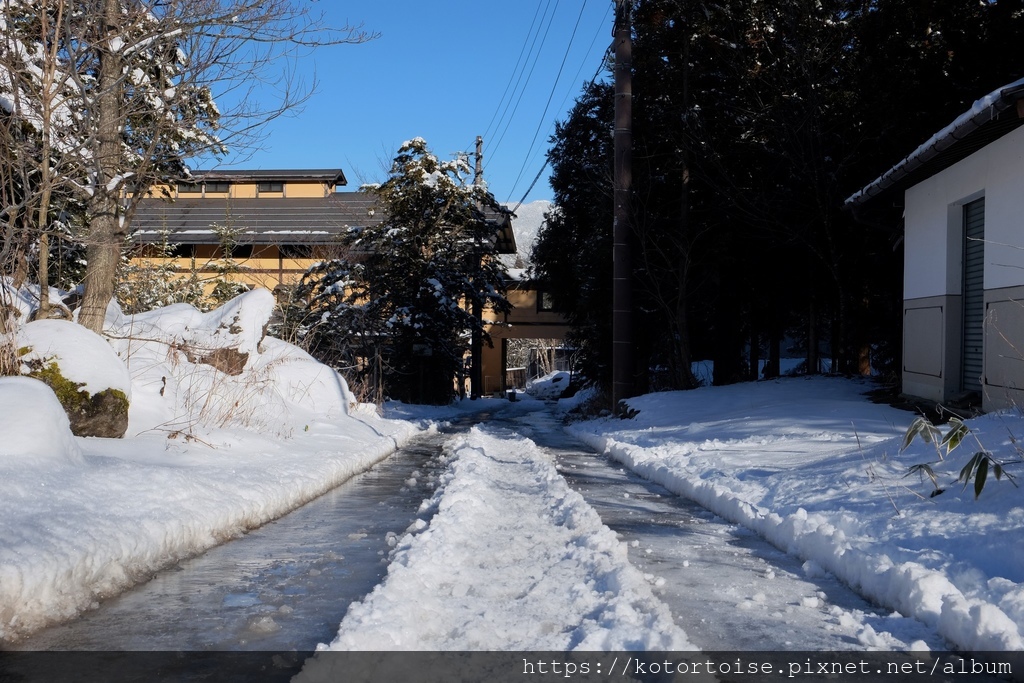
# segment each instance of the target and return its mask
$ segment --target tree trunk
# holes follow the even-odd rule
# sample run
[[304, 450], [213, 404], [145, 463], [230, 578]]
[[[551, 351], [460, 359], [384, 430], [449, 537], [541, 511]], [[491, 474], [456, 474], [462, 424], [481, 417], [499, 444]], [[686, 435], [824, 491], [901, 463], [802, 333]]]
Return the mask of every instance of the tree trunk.
[[818, 328], [816, 304], [812, 295], [808, 307], [807, 334], [807, 354], [806, 367], [807, 374], [820, 374], [820, 355], [818, 337]]
[[95, 110], [98, 147], [93, 169], [95, 174], [93, 192], [87, 206], [90, 222], [88, 236], [87, 256], [88, 260], [84, 293], [79, 318], [81, 324], [97, 333], [102, 331], [107, 307], [114, 293], [116, 273], [126, 236], [126, 227], [121, 219], [117, 187], [110, 187], [116, 173], [121, 153], [121, 128], [123, 124], [122, 79], [119, 55], [108, 48], [108, 41], [118, 34], [119, 9], [117, 0], [103, 0], [103, 34], [98, 46], [99, 56], [98, 91]]
[[[49, 236], [47, 231], [49, 216], [49, 206], [52, 194], [52, 187], [50, 158], [49, 129], [48, 125], [44, 125], [44, 138], [42, 148], [42, 160], [40, 169], [41, 181], [41, 192], [40, 203], [37, 215], [39, 238], [39, 253], [37, 277], [40, 290], [38, 309], [36, 315], [36, 319], [47, 319], [50, 315], [51, 308], [49, 296]], [[44, 111], [48, 117], [48, 107], [44, 107]]]
[[[757, 381], [760, 377], [760, 339], [758, 327], [756, 323], [754, 310], [749, 317], [749, 358], [748, 379], [751, 381]], [[751, 298], [752, 305], [756, 305]]]
[[770, 335], [768, 351], [768, 357], [764, 372], [765, 379], [780, 377], [781, 371], [781, 354], [782, 334], [777, 322], [773, 323]]

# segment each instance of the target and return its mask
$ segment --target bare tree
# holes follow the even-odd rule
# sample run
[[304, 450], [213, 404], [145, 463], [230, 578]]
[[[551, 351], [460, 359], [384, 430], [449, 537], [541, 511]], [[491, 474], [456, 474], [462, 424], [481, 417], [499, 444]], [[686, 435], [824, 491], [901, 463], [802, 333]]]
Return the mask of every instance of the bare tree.
[[[10, 90], [31, 103], [21, 111], [38, 112], [48, 128], [37, 133], [46, 144], [50, 181], [29, 183], [35, 194], [52, 193], [56, 183], [84, 203], [87, 229], [79, 236], [87, 246], [88, 267], [79, 322], [99, 332], [113, 291], [116, 271], [138, 201], [157, 189], [188, 178], [187, 160], [223, 156], [228, 143], [246, 148], [254, 144], [264, 123], [299, 106], [313, 90], [296, 85], [286, 65], [319, 45], [362, 42], [374, 37], [355, 27], [331, 28], [299, 0], [0, 0], [1, 19], [13, 48], [0, 57], [0, 103]], [[41, 100], [55, 93], [60, 105], [44, 116]], [[46, 211], [40, 211], [33, 222], [37, 232], [45, 229]], [[214, 98], [237, 103], [220, 110]], [[49, 87], [38, 74], [53, 74]], [[273, 86], [272, 101], [268, 102], [267, 85]]]

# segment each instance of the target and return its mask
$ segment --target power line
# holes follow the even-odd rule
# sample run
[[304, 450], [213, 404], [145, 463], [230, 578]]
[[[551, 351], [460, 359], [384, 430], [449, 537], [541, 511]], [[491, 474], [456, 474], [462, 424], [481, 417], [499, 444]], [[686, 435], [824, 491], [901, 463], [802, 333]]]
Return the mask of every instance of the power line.
[[[531, 25], [523, 41], [523, 45], [520, 52], [515, 66], [510, 74], [508, 82], [502, 95], [488, 124], [484, 134], [485, 139], [489, 137], [492, 126], [496, 119], [507, 94], [518, 71], [523, 60], [523, 55], [526, 54], [526, 48], [530, 35], [532, 35], [539, 16], [540, 16], [541, 0], [538, 0], [537, 8], [534, 15]], [[550, 5], [550, 0], [547, 1]], [[500, 119], [499, 124], [500, 127]]]
[[[607, 63], [609, 53], [605, 50], [594, 74], [583, 88], [584, 91], [590, 88], [597, 80]], [[540, 178], [550, 162], [546, 157], [544, 163], [520, 200], [513, 211], [521, 206]], [[587, 55], [591, 52], [598, 38], [602, 34], [602, 29], [607, 23], [609, 8], [605, 12], [597, 31], [588, 48]], [[570, 88], [561, 102], [560, 108], [564, 108], [565, 103], [572, 91]], [[520, 173], [520, 177], [531, 160], [528, 154]], [[582, 62], [574, 77], [573, 82], [579, 77], [584, 65]], [[509, 194], [510, 200], [515, 190], [515, 184]], [[516, 185], [519, 183], [517, 178]]]
[[[559, 0], [555, 0], [555, 8], [547, 22], [541, 41], [541, 45], [534, 57], [533, 62], [527, 75], [527, 83], [519, 93], [518, 97], [510, 115], [496, 143], [492, 148], [492, 156], [496, 153], [505, 136], [525, 93], [526, 87], [529, 83], [538, 62], [540, 54], [549, 32], [557, 9]], [[503, 112], [502, 119], [505, 118]]]
[[580, 6], [580, 12], [578, 16], [550, 92], [544, 108], [529, 147], [526, 153], [526, 157], [518, 175], [515, 180], [509, 194], [510, 198], [517, 187], [535, 146], [542, 127], [544, 123], [564, 68], [570, 52], [586, 7], [586, 0]]
[[[527, 197], [537, 183], [550, 162], [550, 159], [546, 157], [544, 163], [533, 180], [530, 185], [524, 193], [523, 196], [512, 210], [513, 214], [524, 203]], [[608, 55], [607, 52], [603, 57], [594, 75], [589, 82], [584, 88], [584, 90], [589, 89], [596, 81], [606, 64]]]

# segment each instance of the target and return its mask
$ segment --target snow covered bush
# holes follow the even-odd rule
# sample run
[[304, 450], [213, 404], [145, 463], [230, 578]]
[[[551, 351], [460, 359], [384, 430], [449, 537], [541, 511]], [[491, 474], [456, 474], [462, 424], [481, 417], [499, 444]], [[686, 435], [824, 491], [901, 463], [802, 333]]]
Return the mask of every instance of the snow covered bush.
[[21, 373], [45, 382], [56, 395], [68, 416], [73, 433], [79, 436], [122, 437], [127, 429], [131, 387], [131, 382], [127, 369], [104, 338], [73, 322], [57, 320], [38, 320], [22, 326], [17, 333], [17, 352], [21, 365]]
[[0, 468], [10, 465], [44, 465], [48, 467], [55, 465], [78, 465], [83, 462], [82, 455], [71, 431], [69, 420], [53, 391], [41, 381], [26, 377], [0, 377], [0, 432], [5, 436], [0, 442]]
[[154, 430], [194, 437], [197, 430], [236, 427], [288, 437], [294, 425], [303, 421], [347, 415], [349, 402], [355, 402], [342, 376], [293, 345], [264, 335], [274, 307], [273, 295], [265, 289], [254, 289], [207, 313], [183, 303], [129, 316], [112, 307], [108, 314], [106, 331], [119, 355], [130, 371], [139, 406], [130, 414], [130, 434]]

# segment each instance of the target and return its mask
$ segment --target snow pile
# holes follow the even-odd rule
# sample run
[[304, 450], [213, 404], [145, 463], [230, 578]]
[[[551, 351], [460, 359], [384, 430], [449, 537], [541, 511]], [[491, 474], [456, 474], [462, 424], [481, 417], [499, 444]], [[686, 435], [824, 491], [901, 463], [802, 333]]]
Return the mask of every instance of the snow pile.
[[50, 388], [39, 380], [26, 377], [0, 377], [0, 433], [3, 437], [0, 441], [0, 468], [75, 465], [81, 465], [83, 461], [80, 449], [70, 429], [69, 421], [61, 405]]
[[555, 371], [548, 374], [528, 382], [526, 390], [529, 395], [540, 400], [554, 400], [559, 398], [568, 386], [570, 381], [570, 373], [566, 371]]
[[[39, 305], [41, 288], [37, 285], [24, 283], [21, 287], [15, 287], [10, 276], [0, 276], [0, 309], [6, 306], [12, 307], [17, 322], [22, 324], [26, 323]], [[55, 288], [49, 288], [49, 303], [55, 307], [63, 307], [60, 291]]]
[[[860, 394], [871, 387], [860, 382], [835, 379], [805, 378], [648, 395], [628, 401], [640, 413], [632, 420], [604, 420], [574, 425], [571, 432], [650, 479], [763, 536], [777, 546], [829, 572], [870, 599], [926, 623], [959, 650], [980, 651], [1024, 649], [1024, 510], [1017, 487], [991, 479], [980, 498], [956, 481], [961, 467], [979, 449], [971, 444], [934, 466], [943, 494], [930, 497], [932, 483], [905, 476], [912, 465], [936, 461], [934, 447], [919, 443], [899, 454], [900, 439], [914, 415], [870, 402]], [[1012, 444], [1024, 430], [1024, 422], [1019, 415], [998, 414], [967, 421], [980, 445], [1006, 460], [1020, 460]]]
[[263, 336], [275, 304], [271, 292], [258, 288], [237, 297], [216, 310], [204, 314], [188, 304], [178, 304], [131, 316], [122, 315], [114, 306], [108, 313], [107, 330], [113, 345], [129, 369], [137, 395], [147, 397], [143, 405], [131, 405], [129, 431], [131, 435], [154, 431], [195, 434], [197, 429], [240, 428], [288, 438], [297, 424], [305, 425], [312, 420], [328, 420], [347, 416], [349, 404], [356, 402], [342, 377], [293, 345]]
[[576, 492], [572, 492], [546, 456], [531, 441], [507, 434], [495, 435], [476, 429], [450, 446], [452, 462], [433, 498], [423, 504], [422, 517], [397, 544], [387, 577], [363, 602], [351, 605], [335, 640], [320, 650], [692, 650], [686, 635], [674, 624], [667, 608], [653, 595], [643, 575], [628, 563], [626, 548]]
[[[384, 458], [417, 431], [411, 424], [382, 419], [371, 411], [348, 411], [350, 395], [338, 374], [291, 345], [263, 336], [270, 294], [252, 292], [207, 315], [187, 306], [175, 306], [127, 318], [112, 306], [108, 315], [110, 342], [126, 364], [120, 364], [103, 339], [74, 324], [44, 321], [27, 324], [18, 331], [19, 344], [31, 343], [35, 353], [60, 353], [62, 363], [79, 383], [102, 379], [107, 386], [130, 377], [124, 388], [132, 398], [129, 415], [132, 427], [125, 439], [77, 438], [69, 434], [68, 420], [51, 389], [33, 378], [0, 378], [0, 539], [0, 641], [14, 639], [50, 623], [68, 619], [163, 568], [276, 518], [327, 491]], [[212, 349], [231, 349], [237, 376], [218, 369], [200, 357]]]

